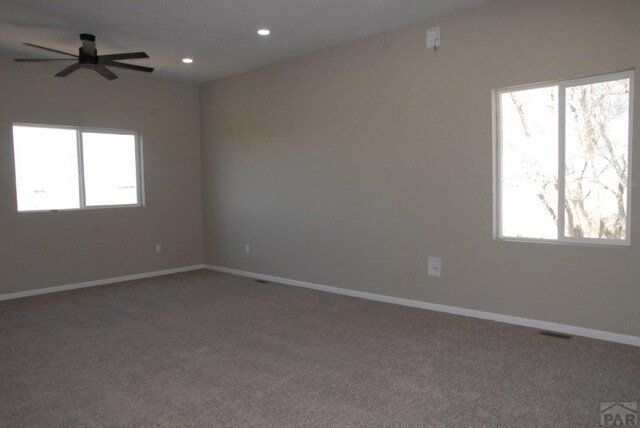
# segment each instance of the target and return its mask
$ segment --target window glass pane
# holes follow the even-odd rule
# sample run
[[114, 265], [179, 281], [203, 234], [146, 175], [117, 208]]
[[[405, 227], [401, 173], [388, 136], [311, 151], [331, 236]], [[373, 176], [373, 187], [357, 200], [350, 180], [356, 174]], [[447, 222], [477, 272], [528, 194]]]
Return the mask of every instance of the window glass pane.
[[136, 147], [135, 136], [130, 134], [118, 134], [85, 132], [82, 134], [83, 142], [84, 169], [86, 206], [129, 205], [138, 204], [138, 197], [136, 163]]
[[502, 237], [512, 237], [557, 239], [558, 180], [558, 86], [539, 88], [501, 93], [500, 97], [501, 157], [501, 175], [500, 184]]
[[18, 211], [69, 209], [75, 209], [80, 208], [77, 146], [77, 135], [75, 130], [70, 129], [20, 126], [13, 126]]
[[575, 238], [626, 239], [628, 176], [630, 79], [612, 81], [571, 87], [566, 89], [566, 109], [565, 232], [566, 236]]

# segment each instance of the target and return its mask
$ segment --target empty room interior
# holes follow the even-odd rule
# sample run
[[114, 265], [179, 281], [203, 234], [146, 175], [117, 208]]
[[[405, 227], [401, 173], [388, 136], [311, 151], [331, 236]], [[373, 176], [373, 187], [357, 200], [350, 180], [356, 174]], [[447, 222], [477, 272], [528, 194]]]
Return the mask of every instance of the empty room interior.
[[640, 117], [635, 79], [640, 62], [640, 2], [636, 0], [189, 0], [2, 0], [0, 7], [0, 427], [136, 426], [315, 426], [536, 427], [640, 426]]

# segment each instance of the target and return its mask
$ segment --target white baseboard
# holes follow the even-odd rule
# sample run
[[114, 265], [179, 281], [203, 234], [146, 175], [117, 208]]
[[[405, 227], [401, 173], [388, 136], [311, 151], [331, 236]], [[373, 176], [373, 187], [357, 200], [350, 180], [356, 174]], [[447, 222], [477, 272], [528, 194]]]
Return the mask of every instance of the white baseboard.
[[90, 281], [65, 285], [51, 287], [24, 291], [0, 295], [0, 301], [39, 295], [59, 292], [76, 289], [92, 287], [123, 282], [135, 280], [155, 277], [196, 270], [205, 269], [206, 265], [194, 265], [190, 266], [137, 274]]
[[306, 282], [223, 267], [211, 265], [204, 265], [209, 270], [221, 272], [288, 285], [376, 301], [441, 312], [494, 321], [538, 329], [563, 333], [576, 336], [580, 336], [636, 346], [640, 346], [640, 337], [621, 334], [562, 324], [488, 312], [481, 311], [459, 307], [438, 304], [377, 294]]

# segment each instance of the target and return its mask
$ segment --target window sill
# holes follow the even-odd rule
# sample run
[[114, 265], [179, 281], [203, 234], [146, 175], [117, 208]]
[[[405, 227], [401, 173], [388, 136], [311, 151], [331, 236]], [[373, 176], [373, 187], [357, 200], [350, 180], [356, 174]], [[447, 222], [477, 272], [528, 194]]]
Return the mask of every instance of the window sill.
[[500, 242], [522, 243], [531, 244], [541, 244], [562, 245], [575, 246], [609, 248], [630, 248], [631, 245], [630, 241], [613, 241], [609, 242], [602, 240], [557, 240], [543, 239], [521, 238], [495, 237], [494, 240]]

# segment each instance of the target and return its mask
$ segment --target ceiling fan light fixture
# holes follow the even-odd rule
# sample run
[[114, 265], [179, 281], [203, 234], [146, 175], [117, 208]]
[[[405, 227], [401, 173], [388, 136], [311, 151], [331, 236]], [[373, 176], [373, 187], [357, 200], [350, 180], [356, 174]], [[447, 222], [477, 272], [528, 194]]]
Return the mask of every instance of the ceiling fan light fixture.
[[182, 59], [182, 62], [186, 64], [191, 64], [195, 61], [192, 58], [186, 57]]
[[270, 29], [262, 28], [257, 31], [258, 35], [265, 37], [270, 35], [271, 33]]

